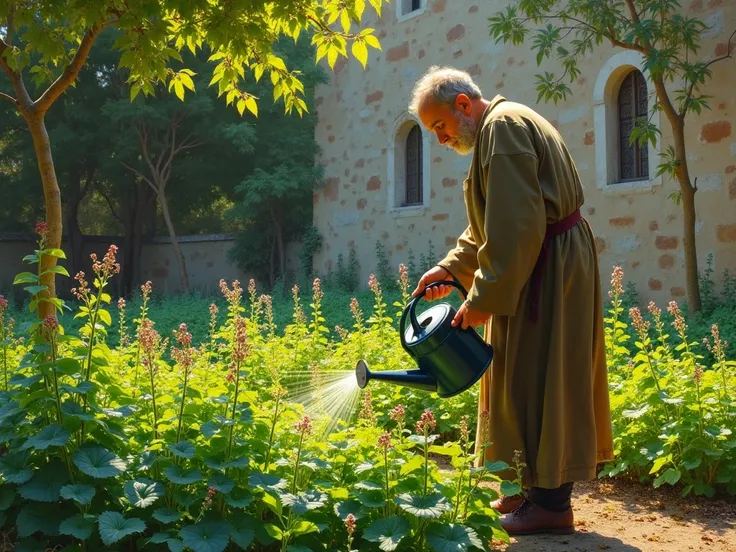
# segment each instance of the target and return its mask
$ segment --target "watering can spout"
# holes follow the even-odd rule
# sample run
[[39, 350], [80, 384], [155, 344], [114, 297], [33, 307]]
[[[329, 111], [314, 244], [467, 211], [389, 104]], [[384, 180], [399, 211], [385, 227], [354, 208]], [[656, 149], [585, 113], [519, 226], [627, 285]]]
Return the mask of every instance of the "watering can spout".
[[366, 387], [370, 380], [376, 380], [429, 391], [437, 391], [437, 380], [429, 374], [419, 369], [371, 372], [365, 360], [361, 359], [357, 363], [355, 372], [358, 385], [361, 389]]

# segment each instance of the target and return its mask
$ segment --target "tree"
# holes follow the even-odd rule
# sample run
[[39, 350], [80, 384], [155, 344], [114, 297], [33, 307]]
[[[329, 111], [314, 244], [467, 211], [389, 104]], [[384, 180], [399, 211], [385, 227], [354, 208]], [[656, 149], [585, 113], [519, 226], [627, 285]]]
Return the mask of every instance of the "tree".
[[[351, 34], [353, 22], [360, 23], [366, 6], [365, 0], [324, 0], [216, 3], [205, 0], [188, 0], [123, 2], [119, 0], [71, 0], [64, 2], [6, 0], [0, 4], [0, 65], [12, 86], [13, 94], [0, 93], [0, 97], [13, 103], [23, 117], [33, 139], [44, 196], [48, 232], [46, 243], [49, 248], [60, 248], [62, 235], [61, 199], [49, 137], [45, 124], [45, 115], [56, 101], [75, 81], [101, 31], [114, 26], [121, 34], [114, 46], [122, 53], [118, 66], [128, 70], [132, 100], [140, 93], [153, 96], [157, 84], [163, 84], [183, 100], [187, 89], [195, 92], [191, 75], [181, 61], [181, 51], [187, 48], [194, 53], [206, 47], [214, 64], [211, 86], [217, 85], [219, 94], [242, 115], [246, 109], [257, 116], [258, 98], [243, 89], [247, 69], [256, 83], [265, 74], [270, 76], [275, 99], [283, 98], [286, 112], [304, 113], [303, 87], [298, 73], [289, 71], [283, 60], [272, 52], [272, 44], [282, 35], [296, 40], [302, 33], [308, 34], [317, 48], [317, 61], [326, 55], [331, 68], [339, 56], [348, 57], [348, 41], [352, 42], [350, 51], [365, 67], [369, 47], [381, 48], [372, 28]], [[38, 313], [40, 317], [56, 314], [55, 307], [61, 309], [62, 303], [56, 298], [55, 285], [56, 256], [44, 256], [42, 262]], [[385, 0], [369, 0], [379, 16]], [[329, 28], [339, 20], [341, 29]]]
[[[490, 33], [494, 38], [517, 45], [526, 42], [530, 23], [545, 26], [537, 28], [531, 48], [537, 52], [537, 65], [554, 56], [562, 65], [564, 72], [560, 77], [547, 71], [537, 76], [538, 100], [559, 102], [571, 93], [565, 78], [572, 82], [580, 75], [578, 60], [605, 42], [615, 47], [639, 52], [645, 60], [641, 69], [649, 73], [655, 89], [655, 110], [664, 112], [672, 131], [674, 145], [669, 145], [662, 153], [657, 175], [668, 174], [679, 183], [679, 191], [669, 196], [682, 206], [684, 217], [683, 241], [685, 258], [688, 305], [691, 313], [702, 309], [699, 285], [695, 235], [695, 204], [696, 182], [692, 182], [689, 171], [685, 138], [686, 118], [689, 113], [710, 109], [707, 95], [700, 91], [711, 76], [711, 66], [731, 57], [736, 30], [730, 37], [725, 55], [708, 60], [695, 59], [700, 47], [701, 33], [708, 27], [701, 20], [683, 14], [678, 0], [531, 0], [522, 0], [490, 17]], [[643, 145], [649, 142], [655, 145], [661, 130], [645, 117], [638, 121], [629, 143]], [[674, 91], [668, 90], [667, 83], [682, 82], [682, 87]]]

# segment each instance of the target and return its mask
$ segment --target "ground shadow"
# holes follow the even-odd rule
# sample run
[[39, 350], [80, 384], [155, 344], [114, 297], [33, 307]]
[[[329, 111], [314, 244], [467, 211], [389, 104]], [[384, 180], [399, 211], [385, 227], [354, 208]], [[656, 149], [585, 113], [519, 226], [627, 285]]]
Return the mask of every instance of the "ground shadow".
[[610, 552], [643, 552], [641, 548], [624, 543], [619, 539], [598, 534], [594, 532], [578, 532], [574, 534], [565, 536], [551, 536], [547, 535], [514, 537], [513, 542], [504, 549], [507, 552], [596, 552], [603, 550]]
[[675, 522], [685, 522], [694, 524], [707, 531], [721, 536], [727, 531], [736, 530], [736, 500], [729, 498], [712, 499], [692, 495], [684, 498], [680, 494], [680, 489], [666, 486], [657, 489], [635, 482], [620, 479], [616, 480], [599, 480], [576, 484], [576, 496], [584, 494], [594, 500], [616, 504], [617, 507], [634, 515], [634, 521], [652, 521], [647, 518], [653, 514], [670, 518]]

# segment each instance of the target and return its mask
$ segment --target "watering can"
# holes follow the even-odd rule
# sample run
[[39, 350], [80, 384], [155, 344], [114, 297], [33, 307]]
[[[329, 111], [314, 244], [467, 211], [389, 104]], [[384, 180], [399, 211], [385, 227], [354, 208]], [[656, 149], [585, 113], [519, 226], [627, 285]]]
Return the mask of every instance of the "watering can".
[[[466, 299], [467, 293], [461, 285], [453, 281], [446, 280], [430, 284], [406, 305], [400, 321], [400, 336], [402, 347], [416, 362], [418, 369], [371, 372], [365, 360], [359, 360], [355, 370], [358, 387], [365, 388], [370, 380], [377, 380], [438, 393], [440, 398], [448, 398], [459, 394], [473, 386], [480, 379], [492, 363], [493, 348], [471, 327], [464, 330], [459, 326], [451, 326], [457, 311], [449, 304], [444, 302], [431, 307], [417, 317], [416, 312], [417, 303], [422, 299], [429, 288], [450, 285], [460, 290]], [[411, 325], [405, 327], [407, 316]]]

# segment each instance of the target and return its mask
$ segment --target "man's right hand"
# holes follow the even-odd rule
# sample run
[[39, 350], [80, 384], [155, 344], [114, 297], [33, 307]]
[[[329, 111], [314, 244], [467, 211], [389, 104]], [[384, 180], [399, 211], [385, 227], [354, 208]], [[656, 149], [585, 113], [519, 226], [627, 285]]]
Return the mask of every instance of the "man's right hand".
[[[454, 280], [448, 270], [440, 266], [434, 266], [421, 277], [416, 288], [412, 293], [412, 297], [416, 297], [424, 290], [426, 286], [434, 282], [446, 280]], [[450, 294], [455, 289], [451, 286], [443, 285], [442, 286], [434, 287], [426, 291], [424, 297], [429, 301], [440, 299]]]

